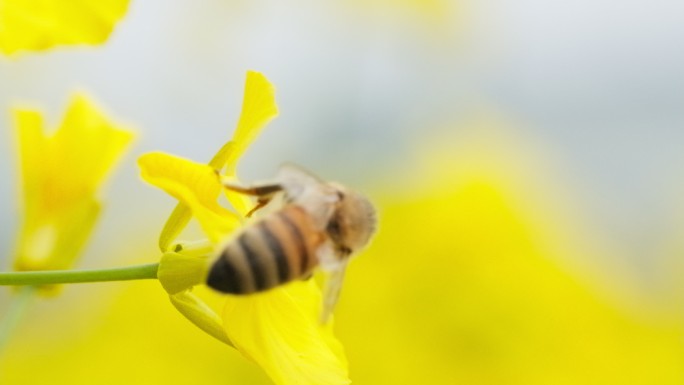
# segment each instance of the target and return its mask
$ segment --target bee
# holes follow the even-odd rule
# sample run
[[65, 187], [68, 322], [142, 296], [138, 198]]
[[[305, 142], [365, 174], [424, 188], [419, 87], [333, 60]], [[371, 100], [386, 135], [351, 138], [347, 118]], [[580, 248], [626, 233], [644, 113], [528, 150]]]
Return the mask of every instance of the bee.
[[321, 322], [326, 322], [338, 298], [347, 264], [351, 257], [366, 245], [375, 231], [377, 219], [374, 207], [366, 197], [335, 182], [326, 182], [294, 165], [286, 164], [281, 167], [274, 181], [246, 188], [223, 182], [224, 187], [235, 192], [257, 197], [256, 206], [248, 213], [248, 217], [274, 200], [279, 200], [278, 208], [247, 226], [221, 248], [210, 267], [207, 279], [208, 286], [221, 292], [242, 295], [265, 291], [297, 279], [309, 279], [317, 266], [327, 274], [324, 291]]

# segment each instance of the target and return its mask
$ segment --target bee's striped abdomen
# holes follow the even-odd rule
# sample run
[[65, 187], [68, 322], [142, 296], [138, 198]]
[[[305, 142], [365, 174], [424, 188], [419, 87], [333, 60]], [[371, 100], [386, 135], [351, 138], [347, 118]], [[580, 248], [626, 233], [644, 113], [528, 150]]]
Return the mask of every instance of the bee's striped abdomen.
[[318, 263], [315, 251], [324, 239], [320, 231], [315, 228], [312, 220], [301, 207], [290, 205], [279, 211], [269, 215], [259, 222], [247, 228], [224, 248], [210, 269], [207, 283], [210, 287], [226, 293], [245, 294], [266, 290], [308, 274]]

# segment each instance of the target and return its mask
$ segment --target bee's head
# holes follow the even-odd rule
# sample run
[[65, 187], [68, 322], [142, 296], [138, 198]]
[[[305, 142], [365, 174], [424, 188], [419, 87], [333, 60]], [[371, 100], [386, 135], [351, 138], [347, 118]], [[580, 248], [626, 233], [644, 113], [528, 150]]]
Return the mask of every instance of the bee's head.
[[342, 256], [348, 256], [363, 248], [368, 242], [375, 231], [377, 223], [376, 212], [374, 207], [366, 197], [356, 192], [347, 189], [337, 184], [331, 185], [336, 189], [339, 200], [326, 228], [327, 233], [335, 245], [337, 252]]

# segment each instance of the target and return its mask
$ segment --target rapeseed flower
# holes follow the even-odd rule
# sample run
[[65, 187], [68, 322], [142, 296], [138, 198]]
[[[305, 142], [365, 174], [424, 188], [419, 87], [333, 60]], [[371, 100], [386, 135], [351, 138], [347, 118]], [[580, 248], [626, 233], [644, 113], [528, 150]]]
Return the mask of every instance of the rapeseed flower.
[[[241, 115], [233, 138], [221, 148], [208, 165], [201, 164], [163, 153], [144, 154], [139, 161], [144, 180], [177, 198], [180, 202], [171, 215], [160, 236], [159, 246], [164, 254], [160, 263], [158, 278], [169, 295], [174, 306], [188, 319], [210, 335], [232, 346], [262, 367], [276, 384], [348, 384], [346, 360], [341, 345], [332, 334], [332, 324], [320, 325], [318, 321], [321, 299], [320, 290], [313, 281], [291, 283], [269, 291], [242, 297], [226, 295], [226, 304], [220, 317], [192, 291], [193, 287], [204, 283], [207, 274], [208, 260], [232, 232], [242, 224], [242, 217], [249, 209], [249, 202], [236, 193], [226, 192], [228, 200], [240, 215], [220, 205], [218, 200], [224, 190], [216, 174], [218, 169], [224, 179], [236, 180], [236, 162], [264, 126], [278, 113], [273, 87], [264, 76], [256, 72], [248, 72]], [[175, 240], [193, 216], [197, 220], [208, 239], [197, 242], [184, 242]]]
[[72, 267], [83, 249], [93, 230], [102, 207], [101, 203], [97, 197], [98, 190], [133, 138], [133, 134], [113, 123], [83, 94], [73, 97], [62, 123], [53, 135], [46, 133], [41, 113], [33, 109], [19, 108], [14, 110], [19, 149], [23, 211], [23, 219], [20, 229], [14, 263], [14, 268], [21, 271], [66, 269]]
[[126, 14], [129, 0], [91, 0], [69, 1], [15, 0], [0, 0], [0, 51], [6, 54], [13, 54], [23, 50], [30, 51], [39, 51], [62, 45], [100, 44], [107, 40], [115, 25]]

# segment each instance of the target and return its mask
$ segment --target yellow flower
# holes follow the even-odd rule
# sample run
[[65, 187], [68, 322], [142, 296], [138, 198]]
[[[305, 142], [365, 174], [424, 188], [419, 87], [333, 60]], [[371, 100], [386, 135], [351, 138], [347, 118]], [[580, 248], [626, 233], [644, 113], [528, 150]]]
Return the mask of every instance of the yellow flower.
[[15, 270], [39, 270], [66, 269], [73, 265], [91, 234], [102, 205], [96, 197], [97, 190], [132, 139], [132, 133], [119, 128], [112, 123], [83, 95], [78, 95], [73, 98], [62, 123], [53, 135], [46, 134], [40, 112], [29, 109], [14, 109], [14, 116], [17, 130], [21, 171], [23, 210], [24, 214], [14, 264]]
[[[162, 153], [148, 153], [139, 159], [143, 179], [169, 193], [180, 201], [161, 233], [159, 245], [164, 254], [161, 260], [158, 277], [177, 309], [198, 327], [216, 338], [233, 346], [250, 359], [258, 363], [277, 384], [349, 384], [346, 360], [341, 345], [333, 336], [331, 324], [321, 326], [317, 320], [320, 313], [320, 291], [314, 282], [294, 282], [266, 292], [243, 297], [226, 295], [226, 303], [223, 313], [223, 327], [214, 311], [191, 292], [193, 286], [203, 283], [206, 277], [208, 259], [231, 232], [235, 231], [241, 224], [241, 217], [216, 203], [223, 190], [215, 172], [220, 169], [226, 178], [236, 178], [235, 167], [237, 161], [267, 122], [278, 114], [273, 87], [263, 75], [248, 71], [242, 112], [233, 139], [221, 148], [207, 166]], [[173, 242], [192, 217], [196, 219], [210, 241], [197, 243]], [[233, 193], [228, 193], [227, 197], [237, 211], [244, 214], [249, 207], [244, 198]]]
[[20, 0], [0, 0], [0, 51], [6, 54], [12, 54], [22, 50], [28, 50], [35, 51], [48, 49], [58, 45], [97, 44], [103, 43], [109, 36], [114, 26], [124, 15], [127, 9], [129, 0], [90, 0], [68, 1]]

